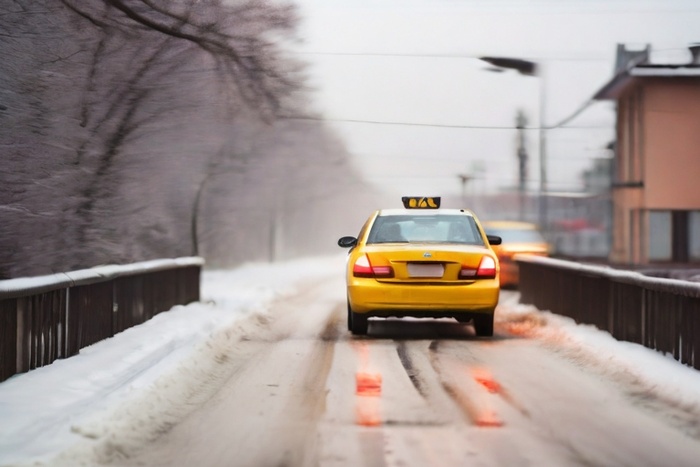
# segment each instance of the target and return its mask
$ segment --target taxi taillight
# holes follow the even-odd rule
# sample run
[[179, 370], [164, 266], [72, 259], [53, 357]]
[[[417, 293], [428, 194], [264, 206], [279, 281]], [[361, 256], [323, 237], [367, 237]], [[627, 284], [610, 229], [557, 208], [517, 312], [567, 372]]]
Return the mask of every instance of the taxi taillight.
[[459, 279], [492, 279], [496, 277], [496, 262], [494, 258], [490, 256], [483, 256], [477, 269], [463, 265], [459, 275]]
[[373, 266], [366, 255], [359, 257], [353, 266], [353, 277], [378, 278], [390, 278], [394, 276], [394, 272], [392, 266]]

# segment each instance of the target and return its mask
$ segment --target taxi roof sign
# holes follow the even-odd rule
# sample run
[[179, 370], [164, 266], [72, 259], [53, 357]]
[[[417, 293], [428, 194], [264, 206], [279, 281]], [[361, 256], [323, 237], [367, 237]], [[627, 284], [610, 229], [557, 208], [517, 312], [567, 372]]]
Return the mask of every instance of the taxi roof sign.
[[416, 197], [406, 196], [402, 198], [403, 205], [407, 209], [438, 209], [440, 206], [441, 197]]

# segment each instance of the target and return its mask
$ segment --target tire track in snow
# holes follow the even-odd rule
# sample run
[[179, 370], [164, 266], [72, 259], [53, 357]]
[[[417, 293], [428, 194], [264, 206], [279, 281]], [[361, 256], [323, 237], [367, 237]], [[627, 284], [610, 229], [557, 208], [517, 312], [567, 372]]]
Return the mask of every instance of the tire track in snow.
[[409, 355], [407, 345], [405, 341], [398, 341], [397, 348], [397, 354], [411, 382], [421, 396], [426, 399], [428, 398], [427, 390], [425, 383], [420, 376], [420, 374], [414, 366], [411, 356]]

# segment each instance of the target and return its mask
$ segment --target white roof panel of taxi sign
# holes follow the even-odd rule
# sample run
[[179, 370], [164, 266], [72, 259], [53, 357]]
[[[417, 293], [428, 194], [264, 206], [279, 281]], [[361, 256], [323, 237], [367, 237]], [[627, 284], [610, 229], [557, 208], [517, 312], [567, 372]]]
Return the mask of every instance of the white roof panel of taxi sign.
[[474, 216], [469, 210], [453, 209], [383, 209], [379, 211], [379, 216], [403, 215], [420, 216], [452, 215], [461, 215]]

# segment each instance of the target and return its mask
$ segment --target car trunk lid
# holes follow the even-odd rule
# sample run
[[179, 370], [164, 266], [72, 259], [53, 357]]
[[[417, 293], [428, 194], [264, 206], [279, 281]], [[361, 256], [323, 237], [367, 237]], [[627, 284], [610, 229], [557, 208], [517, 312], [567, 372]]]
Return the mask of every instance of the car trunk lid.
[[426, 282], [447, 284], [456, 282], [465, 283], [465, 278], [460, 279], [460, 271], [464, 268], [477, 270], [484, 256], [495, 256], [488, 247], [472, 245], [441, 245], [425, 243], [413, 245], [397, 244], [395, 248], [388, 245], [377, 247], [368, 246], [365, 251], [372, 266], [391, 266], [394, 272], [393, 277], [377, 278], [380, 282], [411, 282], [422, 283]]

